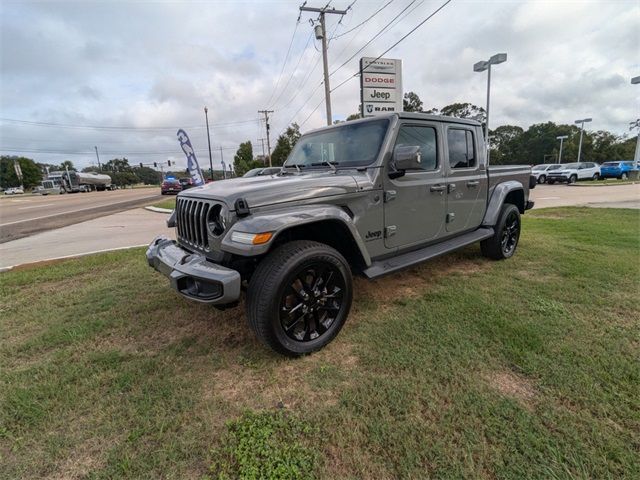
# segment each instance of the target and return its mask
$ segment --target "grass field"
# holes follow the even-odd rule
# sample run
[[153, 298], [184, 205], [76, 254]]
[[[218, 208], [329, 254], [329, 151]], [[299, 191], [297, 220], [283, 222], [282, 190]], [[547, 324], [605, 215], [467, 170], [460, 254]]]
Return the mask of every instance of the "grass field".
[[175, 209], [176, 198], [177, 197], [174, 196], [166, 198], [166, 199], [156, 203], [153, 206], [160, 208]]
[[538, 210], [527, 214], [517, 256], [501, 263], [484, 260], [477, 245], [414, 269], [373, 282], [357, 279], [353, 311], [339, 338], [321, 352], [298, 360], [281, 358], [262, 347], [247, 329], [242, 308], [222, 312], [183, 300], [169, 290], [166, 280], [146, 266], [142, 249], [104, 254], [0, 274], [0, 478], [426, 478], [507, 478], [511, 479], [640, 478], [640, 326], [639, 295], [640, 211], [576, 208]]

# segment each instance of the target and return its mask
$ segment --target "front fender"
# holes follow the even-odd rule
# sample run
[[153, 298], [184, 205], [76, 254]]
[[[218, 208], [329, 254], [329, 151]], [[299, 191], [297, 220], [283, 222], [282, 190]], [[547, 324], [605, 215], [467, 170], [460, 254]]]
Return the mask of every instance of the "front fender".
[[501, 209], [508, 194], [514, 191], [521, 190], [524, 194], [524, 189], [523, 184], [515, 180], [509, 180], [499, 184], [494, 188], [490, 199], [489, 200], [487, 208], [482, 224], [484, 226], [494, 226], [498, 219]]
[[[334, 205], [311, 205], [307, 206], [298, 206], [253, 214], [236, 222], [222, 240], [221, 249], [227, 252], [243, 256], [254, 256], [266, 253], [280, 233], [290, 228], [328, 220], [337, 221], [346, 227], [356, 244], [363, 259], [367, 266], [371, 264], [371, 260], [363, 241], [354, 224], [351, 217], [342, 209]], [[272, 232], [273, 235], [269, 242], [261, 245], [247, 245], [234, 242], [231, 239], [233, 232], [259, 233]]]

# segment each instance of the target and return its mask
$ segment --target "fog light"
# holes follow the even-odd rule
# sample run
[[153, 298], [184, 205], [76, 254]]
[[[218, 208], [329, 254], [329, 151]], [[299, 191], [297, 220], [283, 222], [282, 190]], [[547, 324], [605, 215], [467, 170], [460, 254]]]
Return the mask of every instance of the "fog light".
[[255, 233], [239, 232], [233, 232], [231, 238], [232, 241], [239, 243], [250, 245], [260, 245], [268, 242], [272, 238], [273, 234], [272, 232], [266, 232], [254, 234]]

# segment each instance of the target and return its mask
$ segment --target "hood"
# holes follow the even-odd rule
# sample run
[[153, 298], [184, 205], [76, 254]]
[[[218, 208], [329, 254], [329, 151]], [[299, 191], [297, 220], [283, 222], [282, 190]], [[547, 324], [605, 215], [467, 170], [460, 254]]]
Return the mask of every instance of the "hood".
[[358, 185], [353, 176], [345, 171], [339, 171], [335, 174], [328, 171], [317, 171], [297, 174], [262, 176], [244, 178], [242, 177], [212, 182], [203, 186], [188, 189], [180, 193], [179, 197], [189, 197], [202, 198], [223, 201], [232, 209], [237, 198], [244, 198], [248, 204], [250, 208], [280, 203], [297, 201], [352, 193], [358, 191]]

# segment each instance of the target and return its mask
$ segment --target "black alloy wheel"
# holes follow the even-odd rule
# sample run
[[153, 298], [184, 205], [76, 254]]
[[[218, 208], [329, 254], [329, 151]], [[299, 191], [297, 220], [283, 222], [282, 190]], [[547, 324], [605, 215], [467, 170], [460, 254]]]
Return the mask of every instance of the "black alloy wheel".
[[505, 257], [510, 257], [513, 253], [516, 247], [519, 238], [520, 228], [520, 219], [517, 210], [511, 210], [506, 218], [502, 234], [501, 244], [502, 252]]
[[294, 341], [307, 342], [317, 339], [328, 332], [343, 308], [343, 300], [345, 288], [345, 282], [341, 274], [333, 264], [319, 261], [312, 261], [292, 274], [287, 281], [280, 302], [280, 324], [286, 335]]

